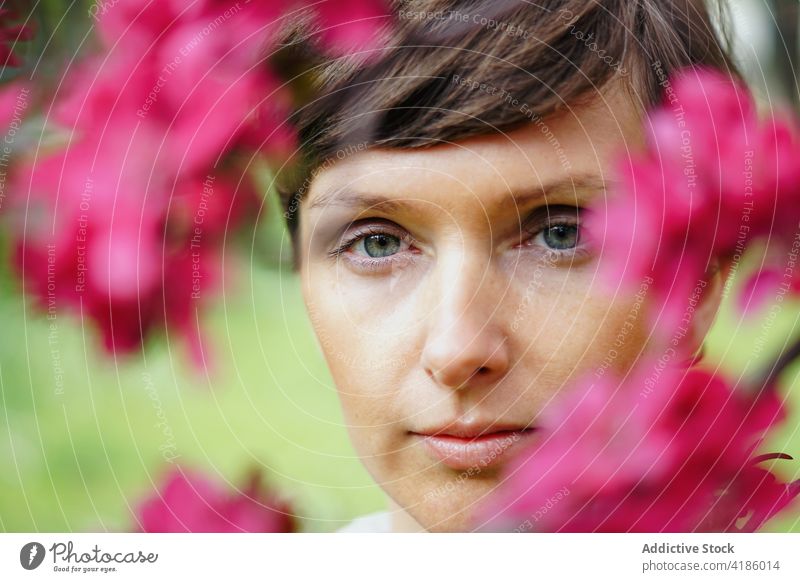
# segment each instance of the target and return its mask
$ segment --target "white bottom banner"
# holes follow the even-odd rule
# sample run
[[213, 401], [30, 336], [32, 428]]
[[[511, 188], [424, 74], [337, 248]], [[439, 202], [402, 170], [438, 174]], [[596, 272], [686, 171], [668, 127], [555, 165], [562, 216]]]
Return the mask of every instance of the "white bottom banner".
[[344, 534], [79, 534], [0, 534], [0, 580], [164, 580], [198, 574], [203, 580], [220, 577], [227, 580], [312, 580], [427, 581], [439, 576], [465, 581], [474, 580], [484, 582], [506, 576], [527, 580], [578, 579], [649, 580], [800, 580], [800, 534]]

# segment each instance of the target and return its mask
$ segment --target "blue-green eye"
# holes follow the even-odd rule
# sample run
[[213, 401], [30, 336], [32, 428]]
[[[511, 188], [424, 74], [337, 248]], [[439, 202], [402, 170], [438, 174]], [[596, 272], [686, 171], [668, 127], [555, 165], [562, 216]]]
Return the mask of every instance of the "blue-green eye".
[[579, 240], [579, 230], [577, 225], [563, 224], [556, 224], [542, 229], [542, 237], [545, 244], [550, 248], [554, 250], [568, 250], [577, 247]]
[[368, 235], [360, 239], [355, 245], [355, 249], [362, 247], [365, 254], [372, 258], [384, 258], [395, 254], [400, 251], [402, 241], [397, 237], [390, 234], [382, 233]]

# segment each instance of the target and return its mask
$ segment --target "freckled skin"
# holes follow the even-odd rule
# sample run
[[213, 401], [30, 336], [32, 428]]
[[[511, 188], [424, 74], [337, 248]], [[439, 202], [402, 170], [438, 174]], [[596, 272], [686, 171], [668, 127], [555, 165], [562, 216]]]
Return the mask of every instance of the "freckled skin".
[[[527, 215], [548, 205], [554, 208], [584, 206], [605, 193], [595, 188], [566, 189], [514, 208], [512, 194], [578, 176], [612, 180], [610, 159], [623, 148], [639, 143], [639, 114], [619, 92], [545, 120], [563, 151], [558, 151], [541, 126], [532, 125], [504, 135], [484, 136], [422, 150], [372, 149], [357, 153], [319, 173], [300, 207], [301, 273], [305, 303], [340, 396], [351, 439], [366, 468], [394, 502], [396, 531], [420, 526], [431, 531], [469, 531], [474, 527], [469, 514], [502, 480], [501, 464], [468, 473], [448, 468], [428, 456], [414, 432], [461, 419], [534, 427], [538, 413], [570, 379], [607, 367], [624, 371], [633, 363], [647, 341], [643, 316], [628, 325], [621, 345], [615, 345], [632, 309], [633, 297], [609, 294], [598, 282], [596, 256], [575, 256], [548, 263], [546, 246], [520, 229]], [[368, 273], [348, 259], [364, 247], [335, 258], [324, 252], [337, 247], [345, 228], [355, 219], [393, 225], [391, 233], [406, 233], [410, 242], [397, 253], [392, 267]], [[357, 192], [414, 202], [414, 211], [385, 210], [380, 204], [364, 209], [331, 206], [308, 208], [323, 192]]]

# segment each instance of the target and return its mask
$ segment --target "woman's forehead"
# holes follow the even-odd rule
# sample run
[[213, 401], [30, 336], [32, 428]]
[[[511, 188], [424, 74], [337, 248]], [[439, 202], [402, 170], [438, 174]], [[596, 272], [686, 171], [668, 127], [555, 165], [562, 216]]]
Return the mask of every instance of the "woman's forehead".
[[334, 206], [374, 206], [385, 201], [413, 198], [424, 200], [452, 193], [471, 193], [497, 199], [493, 204], [514, 203], [514, 197], [532, 197], [538, 192], [546, 194], [598, 189], [611, 179], [607, 170], [610, 157], [639, 140], [636, 109], [624, 101], [617, 99], [570, 110], [541, 122], [511, 132], [482, 136], [423, 149], [405, 149], [377, 148], [357, 152], [319, 172], [311, 185], [304, 207], [308, 211]]

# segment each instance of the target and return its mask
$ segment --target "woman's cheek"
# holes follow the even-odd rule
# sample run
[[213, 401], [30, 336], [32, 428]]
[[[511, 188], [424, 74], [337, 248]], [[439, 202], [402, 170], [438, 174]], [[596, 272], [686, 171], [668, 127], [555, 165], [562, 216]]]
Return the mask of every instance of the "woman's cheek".
[[[575, 363], [576, 374], [593, 374], [597, 379], [609, 373], [627, 372], [640, 354], [646, 342], [647, 336], [638, 311], [628, 299], [609, 300], [607, 293], [599, 292], [595, 294], [589, 293], [580, 306], [574, 306], [564, 312], [564, 319], [571, 317], [572, 332], [567, 332], [572, 337], [564, 356]], [[569, 330], [570, 326], [566, 324], [565, 329]]]
[[514, 275], [515, 287], [520, 298], [511, 316], [511, 332], [527, 347], [553, 366], [558, 366], [570, 375], [595, 371], [609, 368], [626, 369], [640, 352], [646, 338], [639, 316], [641, 310], [628, 298], [615, 299], [596, 282], [595, 268], [590, 264], [572, 268], [545, 266], [533, 263], [520, 266]]
[[369, 353], [362, 356], [377, 359], [387, 358], [394, 359], [405, 356], [397, 350], [408, 344], [410, 336], [417, 336], [442, 296], [433, 297], [427, 292], [428, 288], [425, 270], [416, 266], [408, 268], [401, 268], [376, 276], [362, 275], [350, 272], [343, 272], [341, 267], [322, 284], [323, 291], [329, 298], [326, 302], [328, 306], [327, 318], [329, 326], [346, 334], [352, 339], [346, 349], [368, 349]]
[[326, 282], [316, 287], [312, 294], [313, 299], [307, 302], [308, 311], [317, 337], [336, 384], [346, 397], [350, 394], [370, 396], [377, 396], [383, 391], [390, 392], [395, 384], [394, 375], [410, 366], [409, 356], [403, 351], [408, 344], [403, 328], [409, 326], [407, 314], [408, 302], [399, 298], [395, 299], [378, 292], [373, 288], [371, 292], [340, 280]]

